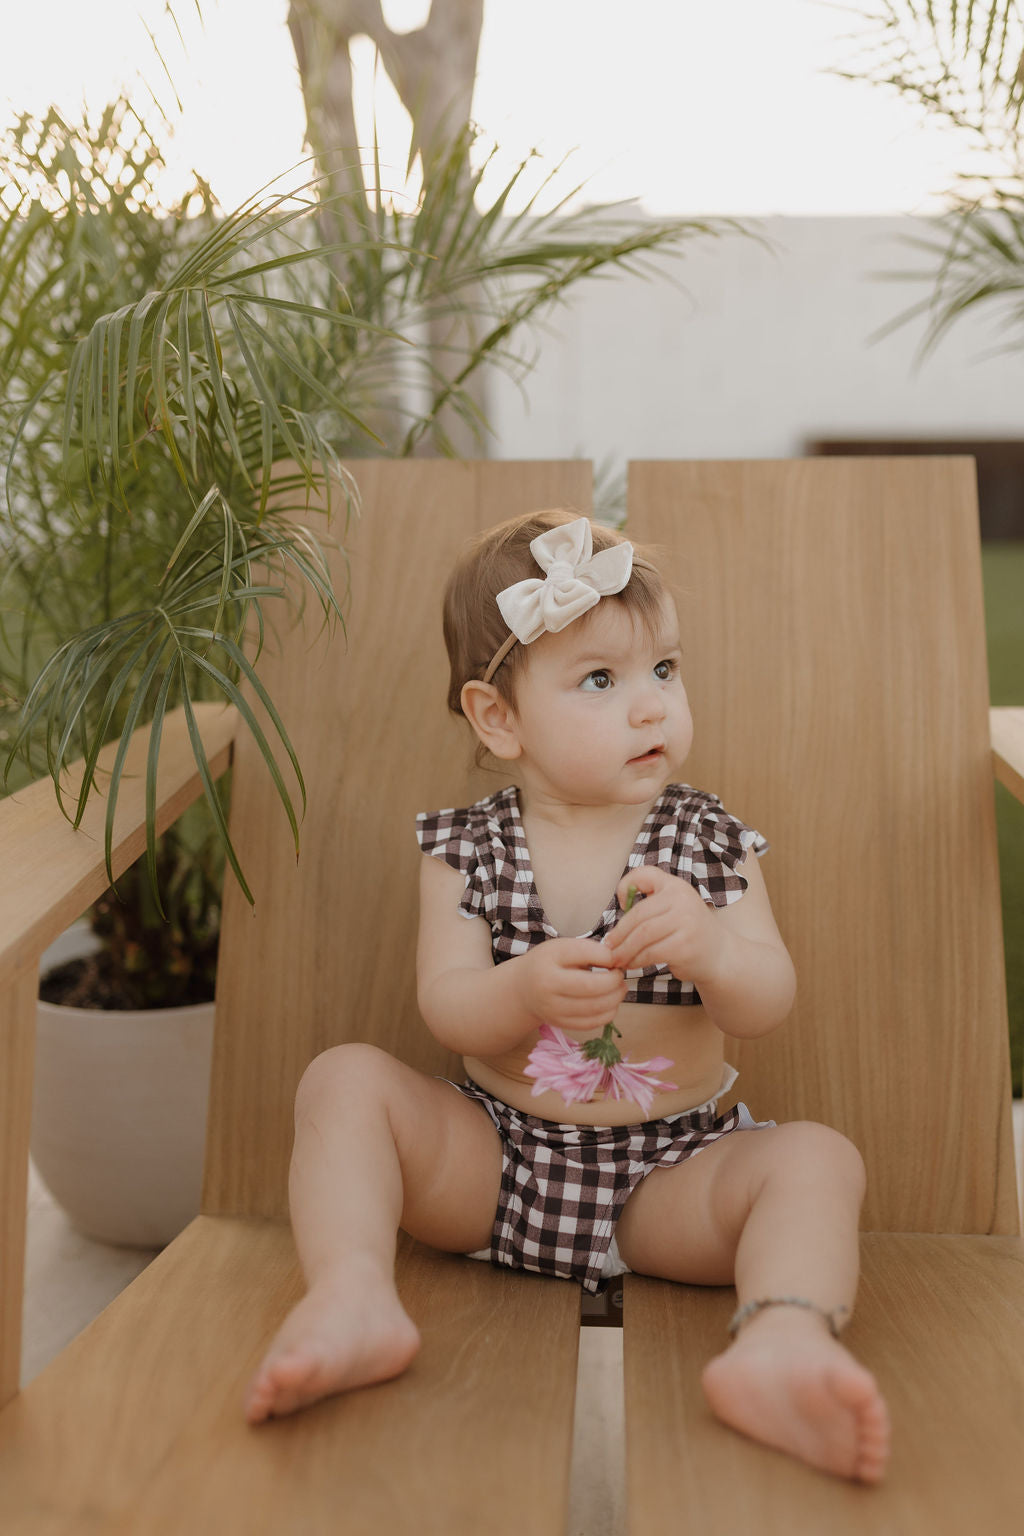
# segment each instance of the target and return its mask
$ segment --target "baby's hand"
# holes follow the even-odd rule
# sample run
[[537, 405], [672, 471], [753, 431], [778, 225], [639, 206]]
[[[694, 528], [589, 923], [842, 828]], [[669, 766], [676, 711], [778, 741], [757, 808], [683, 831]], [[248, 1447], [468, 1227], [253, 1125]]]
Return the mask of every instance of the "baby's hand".
[[516, 961], [523, 990], [523, 1004], [539, 1021], [567, 1031], [592, 1032], [613, 1019], [626, 994], [627, 987], [618, 960], [613, 960], [606, 945], [591, 939], [558, 937], [534, 946]]
[[[714, 913], [688, 881], [652, 865], [642, 865], [630, 871], [617, 886], [616, 895], [624, 914], [604, 942], [622, 971], [658, 964], [667, 965], [678, 980], [698, 982], [709, 979], [717, 971], [728, 936], [723, 926], [716, 924]], [[644, 897], [627, 909], [630, 887]]]

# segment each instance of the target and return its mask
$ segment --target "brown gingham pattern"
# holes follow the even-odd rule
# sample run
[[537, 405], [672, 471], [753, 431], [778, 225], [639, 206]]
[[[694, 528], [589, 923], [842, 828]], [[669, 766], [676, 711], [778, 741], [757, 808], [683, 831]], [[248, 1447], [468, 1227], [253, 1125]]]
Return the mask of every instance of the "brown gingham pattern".
[[[417, 815], [417, 834], [422, 851], [447, 862], [467, 877], [459, 910], [467, 917], [483, 916], [492, 926], [492, 955], [496, 964], [527, 952], [534, 945], [559, 934], [546, 920], [536, 888], [514, 784], [470, 806]], [[650, 863], [688, 880], [709, 905], [720, 907], [736, 902], [746, 890], [747, 880], [736, 869], [750, 848], [759, 856], [770, 846], [763, 836], [725, 812], [718, 797], [683, 784], [668, 784], [644, 821], [625, 870]], [[677, 980], [666, 966], [652, 966], [626, 972], [630, 985], [625, 1002], [693, 1005], [701, 1002], [692, 982]], [[614, 892], [597, 926], [586, 937], [602, 940], [621, 915]]]
[[742, 1104], [718, 1116], [714, 1105], [632, 1125], [603, 1127], [551, 1122], [507, 1106], [470, 1079], [453, 1085], [467, 1097], [481, 1103], [497, 1128], [503, 1144], [502, 1184], [489, 1251], [491, 1264], [577, 1280], [587, 1293], [599, 1290], [604, 1262], [621, 1211], [630, 1194], [654, 1167], [675, 1166], [737, 1129], [769, 1126], [771, 1122], [753, 1122]]

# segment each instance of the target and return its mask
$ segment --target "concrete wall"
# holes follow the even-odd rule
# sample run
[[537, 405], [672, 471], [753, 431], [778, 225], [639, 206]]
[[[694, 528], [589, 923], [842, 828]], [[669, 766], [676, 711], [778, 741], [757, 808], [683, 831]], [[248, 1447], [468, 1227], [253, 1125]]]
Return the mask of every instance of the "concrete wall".
[[537, 339], [538, 364], [525, 382], [528, 405], [507, 379], [489, 382], [489, 412], [498, 434], [492, 453], [509, 458], [581, 455], [612, 466], [643, 457], [770, 457], [800, 455], [810, 439], [833, 436], [1024, 437], [1024, 329], [1021, 352], [983, 357], [1006, 342], [1005, 314], [965, 316], [916, 371], [913, 360], [926, 326], [919, 320], [872, 344], [871, 334], [932, 291], [928, 280], [881, 281], [879, 271], [930, 271], [933, 259], [906, 246], [905, 237], [935, 233], [927, 220], [906, 217], [771, 218], [749, 223], [771, 242], [773, 250], [740, 236], [695, 241], [681, 261], [662, 264], [671, 282], [630, 277], [586, 283]]

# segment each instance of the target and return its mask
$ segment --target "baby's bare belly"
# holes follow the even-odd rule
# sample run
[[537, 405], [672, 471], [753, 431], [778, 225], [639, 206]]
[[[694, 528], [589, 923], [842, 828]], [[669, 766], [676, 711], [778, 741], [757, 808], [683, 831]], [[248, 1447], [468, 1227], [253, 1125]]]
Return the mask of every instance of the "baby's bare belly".
[[[549, 1120], [590, 1125], [623, 1125], [673, 1114], [701, 1105], [718, 1093], [722, 1080], [724, 1056], [723, 1036], [708, 1020], [702, 1007], [625, 1003], [614, 1021], [623, 1035], [615, 1040], [623, 1056], [637, 1063], [662, 1055], [674, 1063], [654, 1075], [678, 1085], [675, 1090], [655, 1094], [650, 1110], [643, 1113], [632, 1100], [599, 1099], [567, 1105], [560, 1094], [549, 1089], [534, 1097], [534, 1080], [524, 1074], [529, 1055], [539, 1036], [530, 1035], [513, 1051], [497, 1057], [463, 1059], [467, 1074], [488, 1092], [517, 1109]], [[566, 1032], [569, 1039], [581, 1043], [592, 1036]]]

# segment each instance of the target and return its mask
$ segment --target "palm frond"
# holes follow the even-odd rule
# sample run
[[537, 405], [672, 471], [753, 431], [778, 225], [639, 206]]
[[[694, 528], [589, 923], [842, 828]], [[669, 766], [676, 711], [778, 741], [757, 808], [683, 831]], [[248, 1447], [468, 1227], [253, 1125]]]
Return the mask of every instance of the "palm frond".
[[963, 5], [954, 0], [931, 0], [923, 6], [912, 0], [879, 0], [857, 12], [874, 30], [866, 40], [860, 31], [855, 35], [862, 48], [834, 73], [842, 77], [886, 86], [981, 139], [991, 148], [1010, 155], [1014, 144], [1024, 103], [1024, 22], [1018, 0], [969, 0]]
[[[264, 637], [276, 613], [311, 605], [323, 625], [344, 624], [344, 598], [330, 572], [344, 567], [345, 528], [359, 501], [347, 461], [368, 453], [410, 453], [430, 430], [442, 451], [455, 452], [444, 413], [488, 430], [469, 384], [483, 367], [523, 373], [522, 335], [587, 276], [643, 269], [654, 256], [680, 254], [692, 240], [741, 233], [734, 221], [645, 221], [623, 208], [577, 208], [574, 186], [546, 212], [524, 187], [535, 163], [529, 156], [494, 193], [484, 192], [487, 158], [472, 170], [470, 129], [429, 157], [416, 207], [401, 213], [383, 185], [378, 145], [367, 159], [370, 195], [301, 165], [224, 214], [199, 178], [177, 207], [162, 211], [153, 194], [161, 154], [135, 108], [120, 100], [95, 120], [71, 126], [55, 113], [21, 121], [6, 142], [13, 192], [0, 200], [0, 412], [11, 445], [1, 465], [0, 545], [9, 556], [0, 586], [18, 606], [0, 614], [0, 691], [22, 705], [6, 763], [42, 756], [66, 815], [79, 822], [98, 778], [101, 746], [117, 742], [107, 786], [107, 853], [130, 732], [148, 725], [146, 859], [157, 878], [154, 774], [166, 712], [183, 707], [216, 836], [250, 901], [195, 723], [195, 702], [216, 697], [232, 703], [255, 741], [297, 844], [306, 786], [279, 706], [258, 673]], [[306, 508], [324, 509], [341, 558], [330, 562]], [[86, 767], [72, 804], [65, 791], [67, 768], [77, 754]]]

